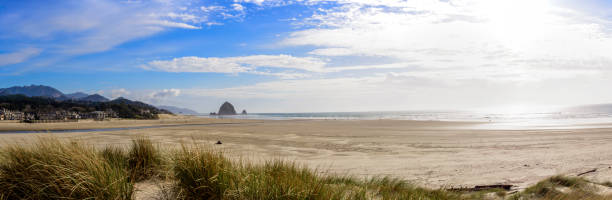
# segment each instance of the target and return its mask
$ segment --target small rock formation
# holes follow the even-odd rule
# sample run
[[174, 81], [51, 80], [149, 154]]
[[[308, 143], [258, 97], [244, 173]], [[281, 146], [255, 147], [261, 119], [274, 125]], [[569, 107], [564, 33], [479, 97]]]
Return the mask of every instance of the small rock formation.
[[227, 102], [224, 102], [217, 113], [217, 115], [236, 115], [236, 112], [234, 106], [230, 103], [226, 101]]
[[220, 140], [215, 143], [216, 144], [222, 144], [222, 142]]
[[209, 115], [218, 115], [214, 112], [210, 112], [212, 113], [209, 113]]
[[247, 111], [246, 110], [242, 110], [242, 113], [240, 114], [246, 115], [247, 113]]

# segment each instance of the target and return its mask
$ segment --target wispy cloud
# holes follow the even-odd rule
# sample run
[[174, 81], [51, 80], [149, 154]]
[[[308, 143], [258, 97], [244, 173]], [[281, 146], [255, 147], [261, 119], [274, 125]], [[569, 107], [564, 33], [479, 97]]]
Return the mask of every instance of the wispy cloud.
[[13, 7], [0, 15], [0, 36], [5, 40], [14, 40], [29, 44], [35, 48], [44, 50], [44, 52], [58, 56], [72, 56], [107, 51], [129, 41], [147, 37], [173, 29], [200, 29], [204, 25], [218, 24], [209, 17], [219, 14], [218, 10], [210, 8], [206, 11], [201, 10], [201, 6], [187, 0], [167, 1], [147, 0], [141, 1], [85, 0], [83, 1], [58, 1], [48, 4], [44, 4], [25, 1], [21, 3], [17, 1], [8, 5]]
[[123, 88], [118, 88], [120, 89], [114, 89], [108, 92], [103, 91], [100, 93], [106, 94], [110, 94], [111, 98], [126, 97], [130, 95], [131, 93], [131, 92]]
[[251, 73], [263, 75], [273, 75], [287, 78], [303, 76], [294, 72], [290, 73], [286, 72], [280, 73], [266, 71], [261, 68], [272, 68], [284, 70], [298, 70], [308, 72], [324, 72], [326, 63], [318, 58], [310, 57], [296, 57], [282, 54], [280, 55], [256, 55], [236, 57], [187, 57], [175, 58], [171, 60], [159, 60], [151, 61], [142, 68], [153, 70], [172, 72], [203, 72], [226, 73]]
[[21, 49], [15, 52], [0, 54], [0, 66], [14, 64], [20, 63], [26, 60], [31, 57], [38, 55], [41, 51], [40, 49], [34, 48], [24, 48], [26, 49]]
[[103, 95], [113, 99], [121, 97], [126, 98], [133, 100], [142, 101], [142, 102], [155, 104], [180, 96], [182, 91], [181, 89], [165, 89], [151, 90], [149, 89], [139, 90], [120, 88], [117, 89], [103, 90], [96, 92]]
[[152, 98], [156, 99], [161, 98], [171, 97], [175, 97], [181, 94], [181, 90], [177, 89], [164, 89], [164, 90], [152, 92], [149, 96]]

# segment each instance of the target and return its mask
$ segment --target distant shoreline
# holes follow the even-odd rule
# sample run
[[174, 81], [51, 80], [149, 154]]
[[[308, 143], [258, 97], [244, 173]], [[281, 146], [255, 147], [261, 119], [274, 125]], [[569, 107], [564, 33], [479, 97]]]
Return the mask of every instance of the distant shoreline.
[[176, 115], [162, 115], [160, 119], [148, 120], [126, 119], [113, 119], [106, 121], [82, 120], [75, 122], [40, 123], [22, 123], [16, 120], [6, 121], [0, 121], [0, 134], [5, 134], [9, 132], [13, 132], [34, 133], [38, 132], [43, 133], [46, 131], [52, 131], [59, 132], [63, 131], [68, 132], [77, 132], [81, 131], [85, 132], [110, 131], [114, 130], [131, 129], [159, 128], [175, 126], [196, 125], [201, 125], [219, 123], [235, 123], [239, 121], [244, 122], [252, 120], [241, 120], [229, 119], [225, 120], [201, 118], [188, 116]]
[[186, 115], [175, 115], [175, 117], [164, 117], [160, 119], [152, 120], [116, 119], [105, 121], [84, 120], [77, 122], [38, 123], [31, 124], [29, 123], [22, 123], [18, 121], [0, 121], [0, 134], [25, 133], [50, 133], [73, 132], [92, 132], [115, 131], [141, 129], [160, 128], [186, 126], [199, 126], [222, 125], [243, 124], [260, 123], [278, 121], [287, 121], [291, 122], [304, 121], [398, 121], [406, 123], [415, 123], [420, 124], [427, 123], [435, 126], [444, 125], [471, 125], [482, 124], [478, 122], [462, 122], [430, 121], [408, 120], [395, 120], [391, 119], [375, 120], [370, 120], [358, 119], [350, 120], [312, 119], [296, 119], [274, 120], [261, 119], [257, 120], [253, 119], [217, 118], [198, 117]]
[[259, 122], [275, 122], [322, 121], [330, 122], [355, 121], [381, 121], [411, 124], [417, 124], [422, 127], [430, 126], [435, 127], [443, 126], [455, 129], [476, 130], [514, 130], [518, 131], [535, 130], [562, 130], [587, 129], [612, 128], [612, 123], [593, 121], [592, 123], [542, 124], [495, 122], [469, 121], [420, 120], [392, 119], [328, 119], [306, 118], [286, 118], [280, 119], [238, 118], [229, 116], [223, 117], [206, 117], [190, 115], [160, 115], [160, 119], [149, 120], [129, 119], [113, 119], [105, 121], [85, 120], [80, 120], [76, 122], [36, 123], [23, 123], [13, 120], [0, 121], [0, 134], [17, 133], [39, 133], [52, 132], [56, 133], [67, 132], [91, 132], [114, 131], [140, 129], [163, 128], [181, 126], [198, 126], [240, 124]]

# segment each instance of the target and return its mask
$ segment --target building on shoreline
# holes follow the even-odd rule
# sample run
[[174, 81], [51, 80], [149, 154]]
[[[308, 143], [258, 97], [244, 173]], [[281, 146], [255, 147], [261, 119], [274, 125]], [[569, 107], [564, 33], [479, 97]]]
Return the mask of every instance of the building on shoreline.
[[27, 113], [19, 111], [15, 111], [6, 109], [0, 109], [0, 120], [10, 120], [31, 121], [40, 120], [44, 121], [63, 120], [69, 120], [73, 121], [81, 119], [86, 119], [103, 120], [117, 117], [117, 115], [114, 111], [110, 110], [102, 111], [97, 111], [82, 113], [71, 111], [56, 111], [46, 112], [40, 111], [32, 113]]
[[111, 118], [116, 118], [117, 116], [117, 115], [114, 111], [110, 110], [106, 110], [108, 111], [95, 111], [87, 113], [81, 114], [81, 119], [90, 119], [99, 120], [103, 120]]
[[75, 112], [63, 111], [56, 111], [52, 112], [38, 112], [36, 113], [34, 118], [32, 119], [39, 120], [71, 120], [80, 119], [80, 115], [79, 114]]
[[24, 112], [8, 110], [3, 108], [4, 109], [0, 109], [0, 120], [22, 120], [27, 116]]

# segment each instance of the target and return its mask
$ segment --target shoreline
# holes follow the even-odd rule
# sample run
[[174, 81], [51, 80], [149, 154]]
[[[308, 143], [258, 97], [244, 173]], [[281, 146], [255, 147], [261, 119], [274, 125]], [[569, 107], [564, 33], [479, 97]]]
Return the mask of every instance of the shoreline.
[[250, 119], [228, 118], [213, 118], [193, 116], [178, 116], [174, 117], [166, 117], [162, 119], [145, 120], [129, 119], [112, 119], [104, 121], [82, 120], [75, 122], [33, 123], [22, 123], [16, 120], [10, 120], [0, 121], [0, 134], [15, 133], [43, 133], [47, 131], [54, 132], [77, 132], [81, 131], [86, 132], [93, 132], [112, 131], [124, 129], [136, 129], [159, 128], [178, 126], [219, 125], [228, 124], [260, 123], [291, 122], [374, 122], [385, 122], [415, 124], [421, 128], [428, 128], [424, 125], [429, 125], [434, 128], [445, 128], [468, 130], [505, 131], [523, 131], [546, 130], [564, 130], [587, 129], [612, 129], [612, 123], [604, 123], [600, 122], [568, 124], [563, 125], [557, 124], [517, 124], [505, 122], [458, 121], [452, 120], [447, 121], [441, 120], [414, 120], [392, 119]]
[[246, 122], [261, 121], [259, 120], [223, 119], [217, 119], [199, 118], [187, 116], [180, 116], [176, 117], [150, 120], [122, 119], [113, 119], [105, 121], [83, 120], [76, 122], [37, 123], [22, 123], [18, 121], [0, 121], [0, 133], [14, 131], [37, 131], [41, 132], [48, 131], [77, 131], [81, 130], [85, 131], [93, 129], [109, 129], [132, 128], [155, 126], [173, 126], [178, 125], [201, 124], [226, 123], [235, 123]]
[[85, 120], [81, 120], [77, 122], [32, 123], [22, 123], [16, 120], [12, 120], [0, 121], [0, 133], [14, 131], [36, 131], [40, 132], [49, 131], [79, 131], [90, 132], [95, 129], [113, 129], [146, 127], [155, 128], [160, 128], [172, 126], [193, 125], [226, 124], [230, 123], [237, 124], [252, 123], [275, 122], [293, 122], [308, 121], [312, 122], [321, 121], [351, 121], [355, 122], [362, 121], [380, 121], [404, 123], [412, 123], [421, 125], [424, 124], [430, 124], [436, 126], [462, 126], [483, 124], [488, 122], [458, 121], [445, 121], [423, 120], [409, 120], [387, 119], [285, 119], [281, 120], [265, 119], [249, 119], [227, 118], [212, 118], [193, 116], [176, 116], [150, 120], [124, 119], [112, 119], [104, 121]]

